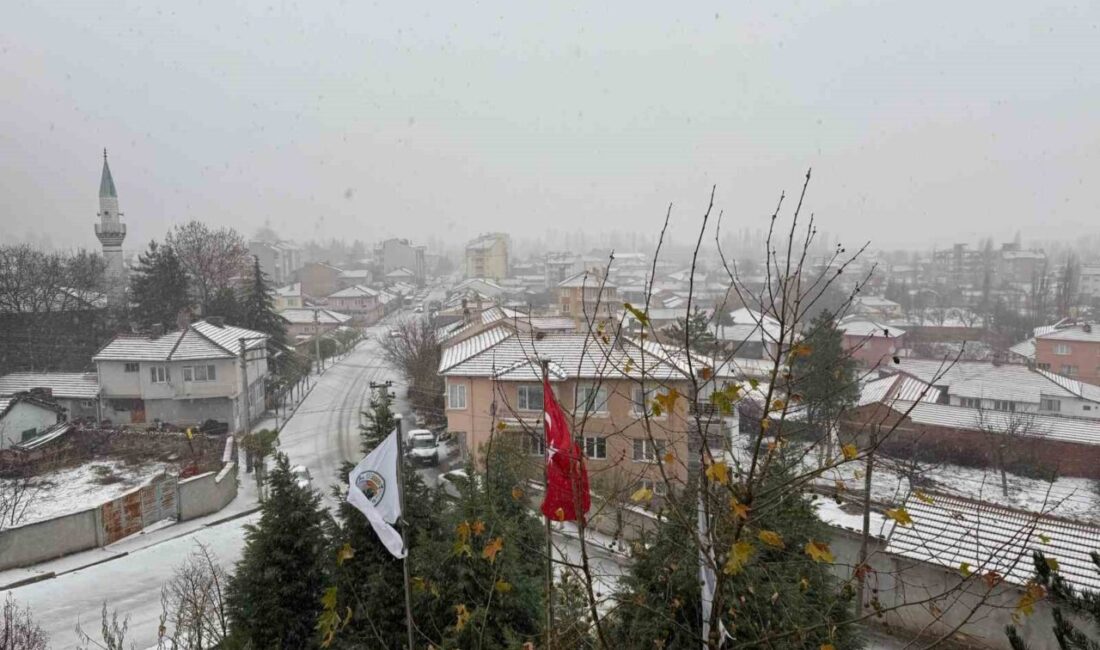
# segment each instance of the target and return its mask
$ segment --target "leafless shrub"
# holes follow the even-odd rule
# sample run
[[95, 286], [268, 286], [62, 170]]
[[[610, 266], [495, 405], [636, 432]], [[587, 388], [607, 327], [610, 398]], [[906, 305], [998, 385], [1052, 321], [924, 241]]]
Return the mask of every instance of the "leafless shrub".
[[170, 581], [162, 589], [161, 597], [162, 609], [158, 647], [163, 650], [204, 650], [217, 647], [224, 641], [229, 632], [229, 620], [225, 600], [225, 590], [229, 576], [207, 545], [197, 543], [196, 548], [183, 563], [177, 566]]
[[9, 592], [0, 611], [0, 649], [7, 650], [48, 650], [48, 636], [36, 623], [29, 608], [19, 606], [15, 601], [13, 595]]

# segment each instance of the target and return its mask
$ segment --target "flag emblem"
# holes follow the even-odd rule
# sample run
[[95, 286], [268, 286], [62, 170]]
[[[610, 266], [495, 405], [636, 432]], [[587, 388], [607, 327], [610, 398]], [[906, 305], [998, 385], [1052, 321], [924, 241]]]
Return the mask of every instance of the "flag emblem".
[[385, 494], [386, 484], [384, 477], [376, 471], [371, 470], [367, 470], [359, 474], [356, 480], [356, 484], [374, 506], [378, 506]]

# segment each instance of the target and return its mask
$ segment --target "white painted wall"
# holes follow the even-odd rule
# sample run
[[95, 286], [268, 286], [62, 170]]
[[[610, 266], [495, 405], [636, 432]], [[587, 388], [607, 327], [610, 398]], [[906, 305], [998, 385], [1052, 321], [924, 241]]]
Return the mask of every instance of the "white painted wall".
[[58, 414], [53, 410], [21, 401], [16, 403], [0, 421], [0, 450], [21, 442], [23, 432], [33, 428], [39, 434], [58, 422]]

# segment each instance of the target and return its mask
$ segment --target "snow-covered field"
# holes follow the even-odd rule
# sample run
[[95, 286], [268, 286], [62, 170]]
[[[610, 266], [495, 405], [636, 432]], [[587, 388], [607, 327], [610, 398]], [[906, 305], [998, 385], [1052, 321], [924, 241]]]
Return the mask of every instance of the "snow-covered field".
[[97, 460], [83, 465], [47, 473], [34, 477], [27, 508], [18, 525], [24, 525], [95, 507], [122, 495], [144, 484], [168, 467], [162, 463], [129, 464], [115, 460]]

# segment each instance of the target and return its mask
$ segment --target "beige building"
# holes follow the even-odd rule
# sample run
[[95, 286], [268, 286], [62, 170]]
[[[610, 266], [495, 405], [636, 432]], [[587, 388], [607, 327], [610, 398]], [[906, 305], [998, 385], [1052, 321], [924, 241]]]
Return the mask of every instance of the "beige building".
[[603, 270], [596, 269], [575, 274], [557, 284], [558, 311], [561, 315], [570, 317], [579, 323], [586, 324], [601, 319], [612, 319], [622, 308], [616, 285], [609, 281], [603, 281]]
[[500, 280], [509, 276], [509, 240], [507, 235], [502, 233], [488, 233], [480, 236], [467, 244], [465, 258], [465, 277], [470, 278], [484, 278]]
[[[571, 424], [571, 430], [586, 454], [594, 491], [605, 493], [646, 485], [659, 494], [667, 487], [661, 480], [661, 464], [674, 485], [686, 480], [688, 468], [698, 459], [698, 441], [702, 440], [689, 413], [689, 400], [681, 396], [670, 410], [654, 407], [656, 398], [674, 388], [683, 396], [691, 392], [685, 369], [629, 340], [603, 342], [599, 336], [534, 330], [520, 331], [503, 323], [444, 348], [439, 372], [445, 377], [447, 426], [479, 465], [491, 440], [513, 444], [531, 457], [536, 471], [543, 459], [541, 422], [543, 405], [540, 358], [547, 359], [550, 383]], [[705, 419], [710, 448], [722, 449], [731, 432], [731, 420], [707, 415]], [[726, 378], [713, 377], [708, 386]]]

